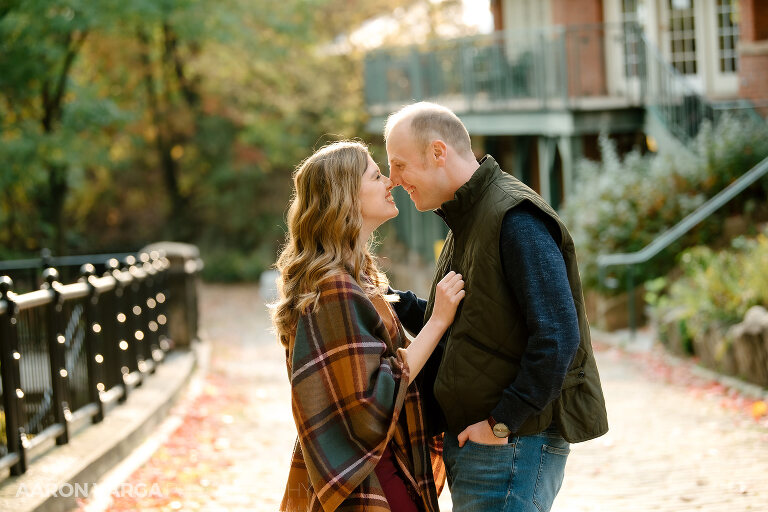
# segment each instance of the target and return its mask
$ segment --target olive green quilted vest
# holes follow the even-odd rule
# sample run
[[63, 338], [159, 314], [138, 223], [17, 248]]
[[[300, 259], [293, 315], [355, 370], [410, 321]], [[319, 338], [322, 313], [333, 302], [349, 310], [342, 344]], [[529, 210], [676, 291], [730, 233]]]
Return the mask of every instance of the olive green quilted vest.
[[466, 295], [448, 332], [444, 353], [434, 384], [434, 392], [446, 418], [449, 432], [458, 433], [469, 425], [486, 419], [501, 399], [502, 393], [515, 379], [528, 337], [524, 316], [512, 300], [503, 274], [499, 251], [500, 230], [503, 218], [507, 211], [525, 201], [529, 201], [556, 221], [561, 231], [560, 249], [564, 257], [570, 286], [577, 312], [580, 331], [580, 345], [565, 379], [560, 396], [540, 413], [529, 417], [515, 435], [530, 435], [543, 431], [554, 420], [564, 438], [570, 442], [580, 442], [600, 436], [608, 430], [606, 410], [597, 367], [593, 353], [573, 240], [554, 210], [534, 191], [512, 176], [502, 171], [492, 157], [487, 156], [469, 181], [456, 192], [454, 199], [443, 204], [439, 212], [451, 229], [440, 256], [426, 312], [426, 320], [432, 313], [436, 283], [450, 270], [461, 273], [465, 281]]

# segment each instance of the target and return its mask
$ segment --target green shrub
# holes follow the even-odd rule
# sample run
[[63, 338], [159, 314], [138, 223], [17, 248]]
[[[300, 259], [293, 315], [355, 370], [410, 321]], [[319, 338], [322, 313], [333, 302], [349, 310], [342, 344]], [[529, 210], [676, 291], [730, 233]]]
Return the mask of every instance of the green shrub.
[[271, 246], [261, 246], [250, 252], [246, 253], [241, 250], [232, 248], [226, 249], [218, 249], [202, 250], [202, 257], [205, 263], [202, 275], [203, 279], [210, 282], [226, 282], [257, 281], [262, 272], [270, 267], [274, 262], [276, 258]]
[[653, 313], [663, 337], [672, 329], [682, 329], [688, 339], [700, 338], [710, 326], [717, 325], [726, 327], [741, 322], [747, 310], [754, 305], [768, 305], [768, 228], [762, 233], [752, 239], [741, 237], [734, 240], [730, 249], [718, 251], [703, 246], [692, 248], [682, 253], [679, 260], [683, 275], [669, 286], [668, 291], [661, 296], [653, 307]]
[[[642, 249], [658, 235], [678, 222], [759, 162], [768, 155], [768, 125], [725, 117], [714, 127], [705, 125], [688, 149], [681, 146], [655, 154], [642, 155], [637, 151], [630, 152], [623, 159], [619, 157], [613, 143], [605, 137], [600, 138], [603, 163], [583, 160], [578, 164], [576, 186], [561, 213], [576, 242], [583, 282], [587, 288], [599, 288], [597, 255], [619, 252], [632, 252]], [[636, 284], [664, 275], [674, 266], [676, 255], [686, 247], [710, 243], [721, 235], [722, 222], [728, 213], [751, 213], [757, 205], [765, 203], [768, 180], [764, 179], [668, 248], [647, 264], [634, 268]], [[612, 268], [610, 273], [620, 280], [626, 276], [626, 268]]]

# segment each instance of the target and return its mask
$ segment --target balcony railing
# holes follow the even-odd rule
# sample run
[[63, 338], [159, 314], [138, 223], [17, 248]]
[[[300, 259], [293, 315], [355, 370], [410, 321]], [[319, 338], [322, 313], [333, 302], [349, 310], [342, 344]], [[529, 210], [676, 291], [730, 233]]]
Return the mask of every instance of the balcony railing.
[[[373, 114], [385, 113], [407, 102], [422, 100], [437, 100], [460, 111], [491, 110], [501, 107], [514, 109], [539, 110], [571, 108], [586, 100], [611, 98], [621, 104], [635, 104], [642, 100], [641, 83], [630, 80], [642, 70], [643, 50], [640, 28], [634, 24], [599, 24], [567, 27], [555, 26], [538, 29], [509, 31], [452, 40], [439, 40], [423, 45], [382, 49], [370, 52], [365, 60], [366, 101]], [[623, 72], [629, 79], [613, 88], [609, 82], [610, 64], [624, 60]], [[618, 59], [612, 60], [607, 55], [618, 50]]]
[[385, 115], [411, 101], [431, 100], [446, 105], [459, 113], [478, 112], [597, 109], [642, 106], [658, 119], [672, 135], [684, 142], [694, 137], [705, 120], [714, 121], [725, 112], [740, 116], [761, 117], [748, 100], [713, 103], [698, 94], [643, 33], [641, 27], [635, 23], [557, 26], [529, 30], [511, 30], [461, 39], [439, 40], [423, 45], [379, 49], [366, 54], [365, 65], [366, 102], [371, 115]]

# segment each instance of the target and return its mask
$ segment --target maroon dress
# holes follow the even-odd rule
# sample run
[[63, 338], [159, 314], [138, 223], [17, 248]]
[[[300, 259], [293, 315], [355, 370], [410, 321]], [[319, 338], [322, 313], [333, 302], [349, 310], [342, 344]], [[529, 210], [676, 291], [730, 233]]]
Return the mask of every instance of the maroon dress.
[[[392, 511], [403, 512], [415, 512], [419, 510], [409, 492], [404, 480], [400, 475], [394, 456], [388, 443], [379, 462], [375, 468], [375, 473], [382, 487], [389, 506]], [[389, 305], [383, 299], [373, 301], [374, 305], [385, 324], [387, 329], [392, 337], [396, 337], [398, 327], [395, 321], [394, 313]]]
[[381, 458], [375, 469], [376, 475], [382, 487], [389, 506], [392, 511], [403, 512], [418, 512], [418, 509], [408, 492], [407, 488], [397, 469], [394, 458], [388, 444]]

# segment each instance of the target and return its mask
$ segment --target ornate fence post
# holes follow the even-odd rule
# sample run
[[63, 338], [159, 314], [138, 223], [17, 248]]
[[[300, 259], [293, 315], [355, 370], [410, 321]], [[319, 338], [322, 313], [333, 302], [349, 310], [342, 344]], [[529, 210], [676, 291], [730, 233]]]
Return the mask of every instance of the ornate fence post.
[[68, 443], [68, 421], [71, 416], [68, 401], [68, 394], [67, 371], [65, 365], [64, 345], [66, 341], [65, 337], [61, 330], [61, 321], [62, 307], [60, 295], [56, 288], [59, 276], [58, 271], [53, 268], [47, 268], [43, 273], [44, 284], [55, 294], [52, 302], [46, 306], [46, 319], [50, 361], [52, 400], [55, 422], [63, 427], [62, 433], [56, 437], [56, 444], [60, 445]]
[[139, 254], [140, 268], [143, 271], [144, 275], [139, 287], [140, 291], [138, 297], [142, 313], [140, 317], [141, 328], [144, 335], [143, 343], [145, 360], [149, 362], [149, 373], [155, 373], [157, 365], [162, 359], [157, 351], [159, 350], [157, 328], [156, 324], [152, 318], [157, 305], [156, 301], [153, 297], [154, 284], [156, 279], [156, 272], [150, 262], [150, 255], [147, 251]]
[[26, 460], [24, 442], [25, 435], [21, 426], [21, 412], [23, 405], [23, 392], [20, 385], [19, 360], [21, 355], [18, 351], [18, 340], [16, 326], [16, 304], [8, 297], [13, 285], [12, 279], [4, 275], [0, 279], [0, 301], [6, 302], [5, 311], [0, 314], [0, 375], [2, 379], [3, 395], [3, 405], [5, 416], [5, 427], [9, 454], [17, 454], [19, 460], [9, 468], [12, 476], [21, 475], [26, 471]]
[[126, 401], [130, 392], [130, 387], [126, 377], [132, 372], [128, 340], [128, 317], [126, 313], [127, 296], [126, 298], [127, 287], [121, 277], [120, 262], [114, 258], [107, 262], [107, 271], [116, 281], [111, 304], [113, 306], [107, 315], [112, 315], [111, 321], [114, 321], [113, 339], [109, 342], [117, 344], [116, 363], [113, 368], [118, 372], [116, 379], [124, 389], [118, 400], [121, 404]]
[[150, 371], [152, 362], [147, 358], [145, 329], [142, 320], [142, 314], [145, 308], [141, 303], [141, 296], [143, 284], [145, 277], [140, 265], [134, 256], [129, 256], [124, 260], [128, 266], [126, 270], [132, 279], [129, 285], [126, 289], [128, 293], [127, 309], [126, 313], [129, 319], [127, 324], [129, 328], [128, 336], [130, 340], [131, 354], [135, 361], [138, 370], [137, 377], [139, 377], [137, 385], [140, 385], [145, 375]]
[[167, 301], [165, 297], [168, 265], [166, 260], [159, 251], [150, 251], [151, 266], [154, 270], [153, 287], [151, 295], [154, 305], [150, 322], [150, 330], [155, 329], [157, 342], [160, 352], [163, 359], [170, 348], [167, 325], [168, 323], [165, 314]]
[[172, 345], [177, 348], [187, 348], [197, 339], [198, 319], [197, 283], [203, 264], [199, 254], [199, 249], [193, 245], [174, 242], [159, 242], [143, 248], [142, 251], [163, 253], [168, 262], [165, 280], [167, 293], [160, 292], [162, 297], [167, 300], [165, 314], [161, 313], [169, 321], [168, 330]]
[[104, 417], [104, 411], [100, 393], [104, 388], [104, 374], [103, 370], [104, 362], [103, 348], [104, 344], [102, 324], [106, 321], [114, 321], [114, 319], [100, 318], [98, 305], [99, 301], [99, 295], [91, 281], [95, 276], [95, 267], [91, 264], [84, 264], [80, 270], [85, 282], [88, 286], [89, 294], [86, 302], [84, 331], [86, 347], [86, 357], [88, 373], [88, 384], [89, 402], [96, 404], [98, 411], [92, 418], [92, 423], [97, 423], [102, 421]]

